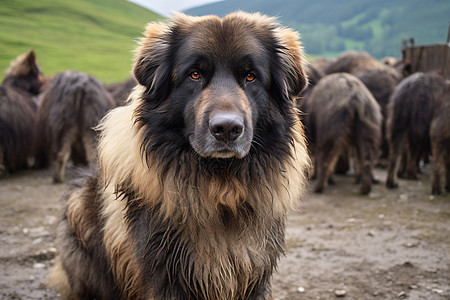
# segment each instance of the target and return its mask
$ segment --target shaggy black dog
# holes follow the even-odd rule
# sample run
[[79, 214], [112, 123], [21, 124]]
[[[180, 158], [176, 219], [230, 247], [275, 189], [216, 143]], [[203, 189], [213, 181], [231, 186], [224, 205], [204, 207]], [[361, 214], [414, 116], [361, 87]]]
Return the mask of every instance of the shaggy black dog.
[[269, 299], [271, 294], [270, 279], [284, 248], [285, 221], [288, 207], [298, 202], [306, 181], [305, 171], [309, 163], [303, 133], [294, 101], [306, 84], [303, 55], [296, 33], [277, 24], [272, 18], [239, 12], [220, 18], [214, 16], [196, 17], [178, 15], [168, 22], [148, 24], [136, 58], [133, 72], [139, 85], [131, 94], [128, 105], [112, 110], [100, 124], [99, 171], [75, 186], [68, 196], [64, 217], [58, 228], [59, 257], [52, 276], [53, 285], [59, 288], [62, 295], [69, 298], [128, 299]]

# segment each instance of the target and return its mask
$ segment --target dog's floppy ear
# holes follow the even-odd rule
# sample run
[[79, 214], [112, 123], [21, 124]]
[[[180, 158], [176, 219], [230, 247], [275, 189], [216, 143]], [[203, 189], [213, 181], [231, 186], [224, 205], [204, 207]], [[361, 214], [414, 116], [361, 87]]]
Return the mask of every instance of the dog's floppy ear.
[[169, 40], [170, 36], [170, 27], [168, 23], [160, 22], [156, 22], [147, 24], [144, 36], [141, 40], [137, 52], [133, 69], [133, 72], [137, 82], [146, 87], [146, 91], [150, 96], [151, 99], [158, 100], [164, 100], [169, 96], [172, 82], [171, 73], [172, 69], [170, 55], [170, 44]]
[[298, 33], [288, 28], [278, 27], [275, 31], [275, 36], [277, 37], [279, 44], [278, 54], [281, 59], [281, 65], [274, 69], [274, 80], [278, 81], [278, 85], [282, 88], [283, 92], [287, 93], [289, 98], [297, 96], [305, 88], [308, 83], [308, 81], [306, 73], [307, 63], [304, 57], [303, 49], [300, 42]]

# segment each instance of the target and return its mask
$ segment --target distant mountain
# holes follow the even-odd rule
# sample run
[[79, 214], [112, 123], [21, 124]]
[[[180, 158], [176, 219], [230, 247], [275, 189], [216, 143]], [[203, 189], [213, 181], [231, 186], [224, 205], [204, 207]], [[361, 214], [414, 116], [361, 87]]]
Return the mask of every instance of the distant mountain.
[[258, 0], [224, 0], [226, 1], [211, 4], [187, 10], [185, 13], [195, 15], [215, 14], [222, 16], [233, 11], [240, 10], [251, 12], [258, 11], [265, 14], [278, 17], [281, 24], [297, 29], [301, 34], [303, 42], [308, 54], [320, 56], [334, 56], [346, 50], [365, 50], [377, 58], [388, 56], [401, 57], [401, 38], [415, 37], [416, 44], [446, 43], [450, 17], [450, 1], [446, 0], [347, 0], [343, 1], [329, 0], [280, 0], [276, 1]]
[[108, 82], [120, 81], [129, 77], [130, 73], [134, 49], [137, 45], [136, 38], [142, 36], [146, 23], [153, 20], [162, 19], [162, 17], [142, 7], [124, 0], [73, 0], [69, 1], [41, 0], [34, 1], [26, 0], [16, 0], [12, 1], [1, 1], [0, 10], [0, 82], [5, 70], [16, 56], [31, 49], [35, 50], [39, 62], [45, 75], [49, 76], [68, 69], [73, 69], [86, 72], [96, 76], [103, 81]]

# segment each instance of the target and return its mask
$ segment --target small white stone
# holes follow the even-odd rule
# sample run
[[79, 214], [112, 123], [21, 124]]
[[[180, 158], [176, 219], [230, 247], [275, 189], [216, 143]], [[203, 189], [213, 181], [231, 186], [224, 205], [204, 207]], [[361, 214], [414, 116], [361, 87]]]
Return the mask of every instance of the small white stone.
[[406, 293], [402, 291], [402, 293], [401, 291], [398, 295], [397, 293], [397, 297], [402, 298], [406, 297], [408, 295]]
[[45, 268], [45, 264], [41, 263], [34, 263], [33, 266], [33, 268], [38, 269], [40, 269]]
[[335, 296], [340, 297], [345, 297], [346, 295], [346, 291], [344, 290], [335, 290], [334, 292]]

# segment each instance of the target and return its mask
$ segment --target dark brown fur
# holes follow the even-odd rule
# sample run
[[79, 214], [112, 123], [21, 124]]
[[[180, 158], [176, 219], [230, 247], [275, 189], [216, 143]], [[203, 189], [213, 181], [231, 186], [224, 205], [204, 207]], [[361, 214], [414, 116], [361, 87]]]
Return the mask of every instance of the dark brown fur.
[[132, 93], [127, 105], [112, 110], [100, 124], [101, 136], [99, 146], [99, 170], [75, 186], [67, 196], [64, 216], [58, 227], [58, 241], [59, 256], [51, 277], [51, 283], [67, 299], [215, 299], [271, 299], [270, 278], [283, 251], [286, 210], [297, 202], [304, 188], [308, 161], [302, 127], [293, 101], [306, 84], [301, 47], [296, 32], [279, 26], [272, 18], [239, 12], [220, 19], [214, 16], [196, 18], [179, 14], [167, 22], [149, 24], [138, 51], [133, 71], [139, 84]]
[[436, 110], [431, 123], [430, 135], [432, 151], [432, 194], [438, 195], [442, 193], [441, 184], [445, 182], [444, 186], [446, 191], [450, 193], [450, 83], [447, 82], [447, 86], [446, 91], [441, 103]]
[[396, 87], [402, 79], [402, 75], [396, 70], [389, 66], [371, 69], [358, 77], [366, 86], [380, 105], [383, 117], [382, 135], [381, 156], [382, 158], [387, 159], [388, 157], [389, 149], [387, 140], [386, 135], [386, 130], [387, 108], [390, 98]]
[[[40, 158], [46, 161], [55, 161], [55, 173], [53, 178], [55, 182], [63, 182], [66, 165], [72, 154], [75, 163], [92, 163], [95, 158], [95, 149], [97, 142], [96, 134], [93, 128], [97, 125], [100, 120], [114, 104], [112, 97], [94, 77], [81, 72], [71, 71], [66, 71], [56, 75], [41, 97], [38, 109], [38, 118], [40, 142]], [[41, 165], [46, 165], [41, 160]]]
[[314, 160], [316, 182], [314, 186], [314, 192], [321, 192], [326, 188], [330, 176], [333, 172], [339, 156], [349, 150], [355, 153], [355, 171], [361, 183], [361, 193], [366, 194], [370, 192], [372, 181], [372, 169], [378, 154], [378, 148], [381, 137], [381, 123], [382, 119], [379, 105], [361, 81], [353, 75], [345, 73], [335, 73], [322, 78], [314, 88], [306, 103], [305, 111], [307, 128], [311, 135], [312, 153]]
[[[300, 104], [302, 98], [307, 98], [310, 94], [314, 86], [318, 83], [321, 78], [325, 76], [326, 75], [315, 66], [311, 64], [309, 64], [306, 71], [309, 80], [308, 85], [302, 92], [299, 98]], [[301, 105], [298, 106], [301, 108]]]
[[417, 179], [418, 173], [418, 163], [420, 159], [430, 153], [430, 127], [431, 121], [435, 108], [442, 99], [445, 91], [445, 81], [440, 75], [433, 73], [424, 73], [418, 72], [402, 80], [395, 90], [390, 100], [388, 107], [387, 132], [387, 137], [389, 144], [389, 156], [388, 177], [385, 185], [390, 188], [394, 188], [398, 186], [398, 173], [402, 156], [406, 156], [406, 177], [412, 179]]
[[115, 101], [117, 106], [124, 105], [131, 91], [137, 84], [137, 83], [134, 77], [130, 77], [130, 78], [122, 82], [113, 83], [105, 85], [105, 89], [109, 92], [110, 92], [113, 97]]
[[9, 172], [19, 169], [28, 167], [30, 162], [34, 159], [33, 146], [35, 136], [36, 120], [36, 105], [31, 97], [39, 93], [44, 81], [34, 51], [30, 51], [21, 55], [14, 60], [6, 72], [5, 77], [0, 87], [0, 178]]
[[342, 72], [350, 73], [357, 76], [361, 75], [365, 73], [370, 70], [384, 67], [384, 65], [371, 56], [369, 53], [362, 51], [347, 51], [338, 56], [335, 60], [329, 63], [326, 67], [324, 71], [327, 74]]
[[308, 86], [304, 89], [300, 95], [296, 100], [296, 105], [299, 110], [300, 118], [305, 126], [305, 134], [310, 143], [308, 143], [310, 148], [312, 145], [313, 137], [309, 129], [309, 125], [306, 123], [311, 119], [304, 115], [308, 114], [306, 105], [311, 94], [315, 86], [320, 80], [321, 78], [325, 76], [324, 73], [317, 68], [313, 65], [309, 64], [307, 67], [306, 71], [308, 78]]

